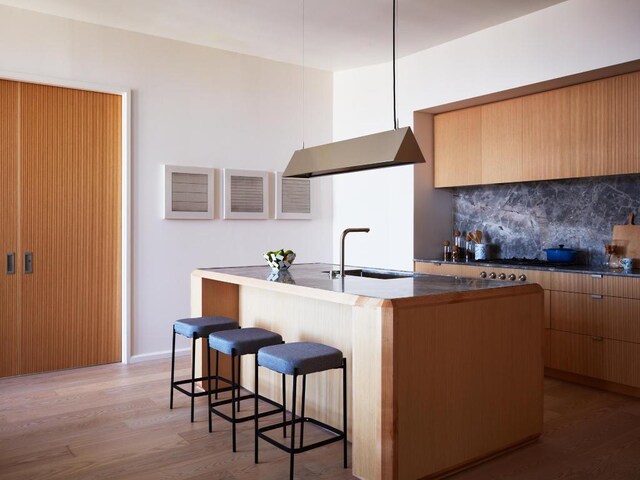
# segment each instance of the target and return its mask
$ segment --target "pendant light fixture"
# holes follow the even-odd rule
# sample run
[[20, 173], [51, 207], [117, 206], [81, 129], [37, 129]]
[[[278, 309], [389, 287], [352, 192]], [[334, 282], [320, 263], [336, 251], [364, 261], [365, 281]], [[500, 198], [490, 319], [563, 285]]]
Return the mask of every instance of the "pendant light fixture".
[[396, 112], [396, 18], [397, 0], [392, 0], [393, 8], [392, 25], [393, 39], [393, 59], [392, 63], [393, 81], [393, 130], [378, 133], [309, 148], [305, 148], [295, 151], [283, 175], [287, 177], [298, 177], [305, 178], [359, 171], [406, 164], [424, 163], [425, 159], [410, 127], [398, 128]]

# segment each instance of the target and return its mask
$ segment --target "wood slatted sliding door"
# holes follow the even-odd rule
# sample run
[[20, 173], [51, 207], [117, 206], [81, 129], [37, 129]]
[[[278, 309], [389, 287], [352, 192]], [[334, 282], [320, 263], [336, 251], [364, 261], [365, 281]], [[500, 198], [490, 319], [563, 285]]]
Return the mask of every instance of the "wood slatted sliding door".
[[20, 142], [21, 264], [27, 251], [33, 253], [33, 273], [21, 272], [21, 373], [27, 373], [116, 362], [121, 360], [121, 201], [120, 189], [121, 167], [121, 97], [114, 95], [40, 85], [22, 84], [20, 102]]
[[18, 243], [18, 169], [19, 147], [19, 83], [0, 80], [0, 250], [2, 265], [0, 273], [0, 377], [19, 374], [19, 273], [7, 274], [7, 255], [12, 251], [16, 260], [14, 264], [17, 269]]

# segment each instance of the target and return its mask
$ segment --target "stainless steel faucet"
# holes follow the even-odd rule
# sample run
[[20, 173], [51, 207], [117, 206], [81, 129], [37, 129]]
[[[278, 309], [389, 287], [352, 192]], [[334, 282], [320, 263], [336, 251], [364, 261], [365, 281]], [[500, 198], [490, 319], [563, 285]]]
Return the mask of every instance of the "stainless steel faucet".
[[367, 233], [371, 230], [368, 228], [347, 228], [342, 232], [341, 239], [340, 262], [340, 277], [343, 278], [345, 277], [344, 269], [345, 261], [345, 238], [348, 233], [357, 232]]

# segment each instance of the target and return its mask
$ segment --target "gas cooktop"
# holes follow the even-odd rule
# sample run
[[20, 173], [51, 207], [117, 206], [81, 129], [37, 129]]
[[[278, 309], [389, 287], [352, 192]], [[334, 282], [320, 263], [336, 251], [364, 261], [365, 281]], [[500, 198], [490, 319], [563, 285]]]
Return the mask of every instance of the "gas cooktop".
[[503, 259], [481, 260], [474, 262], [477, 263], [503, 265], [526, 266], [560, 267], [564, 267], [568, 266], [577, 265], [574, 263], [564, 263], [550, 262], [543, 260], [535, 258], [531, 259], [527, 258], [513, 258], [509, 259]]

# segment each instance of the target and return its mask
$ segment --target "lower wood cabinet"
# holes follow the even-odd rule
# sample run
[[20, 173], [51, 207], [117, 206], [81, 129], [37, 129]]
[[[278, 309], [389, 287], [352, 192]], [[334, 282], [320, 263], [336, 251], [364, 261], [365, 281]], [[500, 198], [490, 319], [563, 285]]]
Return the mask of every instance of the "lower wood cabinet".
[[556, 330], [582, 334], [629, 342], [640, 343], [640, 300], [587, 294], [551, 291], [551, 327]]
[[545, 355], [545, 366], [554, 369], [633, 387], [640, 388], [640, 344], [609, 339], [598, 336], [585, 335], [549, 329], [546, 333], [546, 338], [544, 343]]

